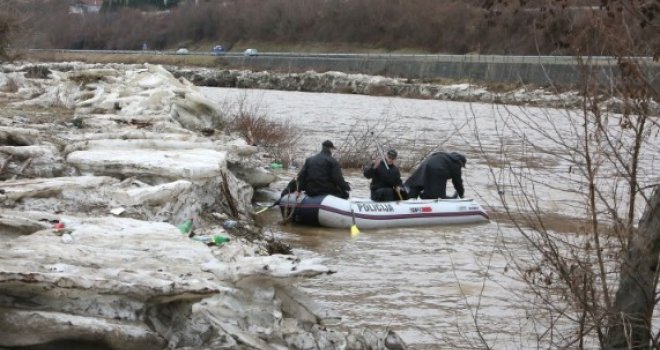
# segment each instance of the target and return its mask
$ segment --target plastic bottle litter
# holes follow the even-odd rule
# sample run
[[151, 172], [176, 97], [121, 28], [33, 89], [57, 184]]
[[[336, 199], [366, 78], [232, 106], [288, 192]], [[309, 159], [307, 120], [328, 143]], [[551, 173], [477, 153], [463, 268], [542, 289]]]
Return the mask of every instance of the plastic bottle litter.
[[64, 221], [60, 221], [56, 223], [55, 223], [53, 227], [53, 233], [58, 236], [62, 236], [64, 234], [69, 234], [73, 232], [73, 229], [67, 226]]
[[192, 237], [190, 237], [192, 240], [204, 243], [208, 243], [213, 241], [211, 236], [203, 235], [198, 236], [196, 235]]
[[230, 238], [225, 236], [219, 235], [214, 235], [212, 240], [214, 244], [219, 246], [225, 243], [230, 241]]
[[62, 235], [65, 227], [64, 223], [60, 222], [58, 222], [54, 225], [53, 232], [58, 235]]
[[234, 228], [238, 226], [238, 222], [234, 220], [226, 220], [225, 222], [224, 220], [223, 227], [226, 229]]
[[230, 241], [230, 238], [225, 236], [220, 235], [216, 235], [210, 236], [205, 235], [203, 236], [194, 236], [190, 239], [200, 242], [204, 243], [208, 245], [215, 245], [220, 246], [225, 243]]
[[73, 243], [74, 239], [73, 240], [73, 236], [68, 233], [64, 233], [61, 237], [61, 239], [62, 243], [69, 244]]
[[62, 218], [58, 221], [61, 223], [66, 227], [71, 228], [72, 228], [80, 224], [81, 223], [77, 221], [69, 218]]
[[272, 162], [270, 165], [271, 169], [281, 169], [283, 168], [283, 164], [279, 162]]
[[193, 224], [193, 220], [192, 218], [186, 220], [178, 226], [179, 229], [182, 234], [189, 234], [192, 229]]

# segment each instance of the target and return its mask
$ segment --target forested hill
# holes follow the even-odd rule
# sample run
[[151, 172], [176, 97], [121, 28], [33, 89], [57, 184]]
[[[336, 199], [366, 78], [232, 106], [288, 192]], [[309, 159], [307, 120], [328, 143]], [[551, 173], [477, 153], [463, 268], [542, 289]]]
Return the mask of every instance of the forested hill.
[[615, 20], [618, 16], [616, 4], [625, 1], [581, 0], [565, 1], [517, 0], [484, 1], [480, 0], [139, 0], [85, 0], [101, 6], [97, 13], [71, 13], [71, 6], [80, 5], [82, 0], [2, 0], [3, 11], [21, 19], [22, 32], [13, 47], [80, 49], [140, 49], [145, 42], [150, 49], [207, 48], [214, 44], [222, 44], [228, 49], [244, 47], [250, 43], [260, 43], [272, 51], [280, 47], [300, 50], [406, 52], [460, 54], [573, 55], [580, 46], [580, 54], [608, 55], [617, 38], [593, 29], [607, 25], [614, 33], [624, 33], [642, 45], [635, 50], [645, 55], [653, 55], [653, 47], [660, 47], [657, 9], [652, 12], [640, 5], [633, 23]]

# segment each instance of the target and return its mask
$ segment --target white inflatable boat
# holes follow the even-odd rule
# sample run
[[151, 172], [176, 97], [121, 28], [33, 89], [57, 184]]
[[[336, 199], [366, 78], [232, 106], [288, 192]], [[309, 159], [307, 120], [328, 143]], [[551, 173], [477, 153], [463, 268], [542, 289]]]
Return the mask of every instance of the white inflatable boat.
[[309, 225], [337, 228], [351, 228], [354, 219], [358, 229], [419, 226], [426, 225], [447, 225], [489, 222], [489, 217], [480, 204], [472, 199], [448, 199], [426, 200], [411, 199], [402, 201], [384, 202], [374, 202], [368, 199], [353, 199], [347, 200], [328, 195], [309, 197], [303, 194], [297, 197], [293, 193], [281, 198], [279, 204], [283, 216], [289, 217], [292, 222]]

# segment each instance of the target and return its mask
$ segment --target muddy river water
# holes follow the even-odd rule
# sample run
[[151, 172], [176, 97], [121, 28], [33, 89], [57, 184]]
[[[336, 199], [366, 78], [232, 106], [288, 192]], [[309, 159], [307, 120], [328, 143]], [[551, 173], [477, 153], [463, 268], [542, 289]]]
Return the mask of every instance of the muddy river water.
[[[522, 237], [510, 224], [493, 220], [487, 224], [476, 225], [367, 230], [352, 238], [348, 229], [326, 229], [276, 224], [280, 219], [278, 211], [272, 210], [262, 214], [261, 221], [277, 237], [290, 243], [297, 255], [305, 257], [322, 257], [338, 273], [301, 282], [301, 287], [322, 304], [338, 311], [342, 316], [342, 327], [372, 327], [377, 330], [390, 329], [397, 331], [411, 349], [466, 348], [482, 347], [486, 343], [491, 347], [500, 349], [536, 347], [535, 330], [527, 315], [531, 312], [524, 286], [508, 262], [512, 253], [519, 258], [531, 254]], [[338, 147], [357, 126], [374, 128], [383, 123], [388, 127], [383, 133], [397, 142], [383, 147], [397, 146], [401, 162], [410, 161], [416, 147], [438, 146], [440, 150], [459, 151], [467, 155], [468, 163], [463, 175], [467, 197], [475, 198], [492, 211], [501, 209], [497, 191], [505, 191], [513, 197], [529, 189], [493, 186], [496, 179], [506, 183], [503, 175], [491, 171], [488, 164], [494, 160], [478, 156], [479, 151], [494, 152], [504, 148], [520, 156], [510, 162], [510, 167], [533, 168], [534, 176], [543, 178], [548, 187], [537, 186], [533, 189], [543, 200], [543, 208], [548, 212], [577, 214], [582, 210], [575, 194], [562, 191], [561, 184], [572, 175], [567, 164], [528, 152], [528, 140], [533, 140], [538, 131], [531, 130], [523, 136], [513, 128], [506, 130], [496, 123], [494, 115], [502, 115], [505, 108], [482, 104], [350, 95], [214, 88], [203, 88], [204, 94], [217, 101], [232, 106], [231, 101], [245, 100], [275, 120], [289, 120], [303, 129], [303, 138], [296, 159], [302, 160], [318, 151], [323, 140], [331, 138]], [[352, 197], [369, 197], [368, 182], [357, 169], [343, 171], [353, 189]], [[660, 173], [659, 156], [651, 154], [643, 159], [643, 170], [650, 182]], [[281, 180], [271, 185], [274, 190], [282, 189], [295, 173], [295, 169], [276, 170]], [[526, 113], [561, 113], [540, 109], [526, 109]]]

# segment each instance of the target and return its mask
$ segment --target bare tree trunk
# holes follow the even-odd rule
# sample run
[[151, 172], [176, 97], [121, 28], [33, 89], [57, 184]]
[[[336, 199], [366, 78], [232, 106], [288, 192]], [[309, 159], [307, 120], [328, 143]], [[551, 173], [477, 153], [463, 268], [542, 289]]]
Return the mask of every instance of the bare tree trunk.
[[647, 349], [651, 347], [651, 320], [655, 303], [655, 297], [660, 249], [660, 186], [656, 186], [654, 193], [639, 224], [639, 230], [632, 240], [631, 244], [622, 264], [619, 288], [617, 292], [604, 349]]

